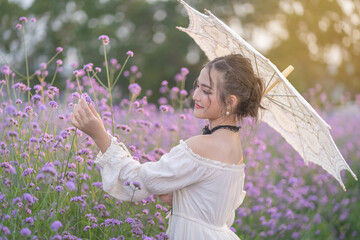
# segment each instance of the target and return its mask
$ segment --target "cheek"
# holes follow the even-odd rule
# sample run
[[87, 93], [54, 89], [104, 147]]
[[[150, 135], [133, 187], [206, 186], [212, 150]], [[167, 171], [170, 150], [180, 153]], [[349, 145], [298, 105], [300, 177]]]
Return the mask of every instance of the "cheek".
[[204, 94], [202, 97], [202, 102], [204, 107], [209, 108], [211, 105], [211, 98], [209, 98], [209, 96]]

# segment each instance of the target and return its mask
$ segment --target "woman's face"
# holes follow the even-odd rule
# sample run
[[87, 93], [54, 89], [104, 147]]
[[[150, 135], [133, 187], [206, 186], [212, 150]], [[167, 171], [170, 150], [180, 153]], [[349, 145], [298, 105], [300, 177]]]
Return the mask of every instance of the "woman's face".
[[210, 121], [212, 121], [222, 117], [223, 107], [220, 103], [218, 97], [218, 92], [217, 85], [223, 75], [217, 71], [213, 69], [210, 72], [211, 78], [213, 82], [212, 88], [210, 85], [209, 73], [209, 69], [205, 67], [201, 71], [199, 76], [197, 80], [195, 90], [193, 95], [193, 99], [195, 103], [194, 112], [194, 116], [201, 119], [207, 119]]

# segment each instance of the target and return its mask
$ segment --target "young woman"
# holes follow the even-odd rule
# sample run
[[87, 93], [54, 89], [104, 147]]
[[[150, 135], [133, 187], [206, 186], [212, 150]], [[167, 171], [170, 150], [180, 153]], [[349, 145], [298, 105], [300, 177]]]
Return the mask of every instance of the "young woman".
[[235, 217], [235, 211], [242, 203], [246, 193], [243, 189], [245, 174], [239, 127], [236, 126], [237, 121], [249, 116], [257, 119], [264, 88], [262, 81], [254, 74], [250, 61], [238, 54], [217, 58], [206, 64], [201, 71], [196, 83], [193, 99], [195, 103], [194, 112], [195, 117], [208, 120], [210, 124], [203, 129], [203, 135], [196, 136], [183, 140], [168, 153], [163, 155], [159, 161], [141, 164], [134, 160], [124, 144], [117, 142], [115, 138], [107, 133], [102, 122], [101, 118], [92, 105], [88, 105], [83, 98], [75, 105], [71, 120], [72, 124], [93, 138], [101, 152], [95, 162], [100, 167], [104, 191], [118, 199], [130, 201], [133, 194], [132, 189], [123, 184], [127, 181], [135, 181], [141, 183], [141, 190], [135, 192], [133, 201], [139, 201], [153, 194], [159, 195], [166, 199], [172, 199], [173, 209], [167, 231], [170, 240], [192, 240], [207, 239], [221, 240], [240, 239], [230, 229]]

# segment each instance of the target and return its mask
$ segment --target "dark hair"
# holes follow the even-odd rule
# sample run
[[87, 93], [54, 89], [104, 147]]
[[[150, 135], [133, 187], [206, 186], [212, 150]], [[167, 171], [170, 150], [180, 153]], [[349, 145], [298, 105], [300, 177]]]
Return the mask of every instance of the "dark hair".
[[223, 73], [223, 78], [220, 82], [219, 80], [217, 88], [219, 93], [219, 98], [221, 103], [226, 107], [226, 98], [230, 95], [235, 95], [238, 101], [237, 105], [232, 111], [241, 119], [250, 116], [256, 121], [258, 120], [258, 114], [259, 108], [265, 109], [260, 103], [264, 93], [264, 84], [261, 78], [255, 75], [252, 65], [249, 59], [239, 54], [232, 54], [216, 58], [205, 65], [208, 69], [210, 84], [214, 85], [210, 75], [212, 69]]

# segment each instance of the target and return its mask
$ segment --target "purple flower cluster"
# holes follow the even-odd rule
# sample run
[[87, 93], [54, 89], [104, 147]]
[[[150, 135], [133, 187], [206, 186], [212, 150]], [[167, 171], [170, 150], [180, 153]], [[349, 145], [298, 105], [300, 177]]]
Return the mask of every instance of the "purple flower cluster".
[[135, 95], [135, 96], [139, 96], [141, 91], [141, 86], [140, 88], [139, 84], [135, 83], [131, 84], [130, 84], [128, 88], [130, 92], [131, 93]]
[[106, 35], [101, 35], [101, 37], [100, 35], [98, 39], [101, 40], [104, 45], [108, 45], [110, 42], [110, 40], [108, 36]]

